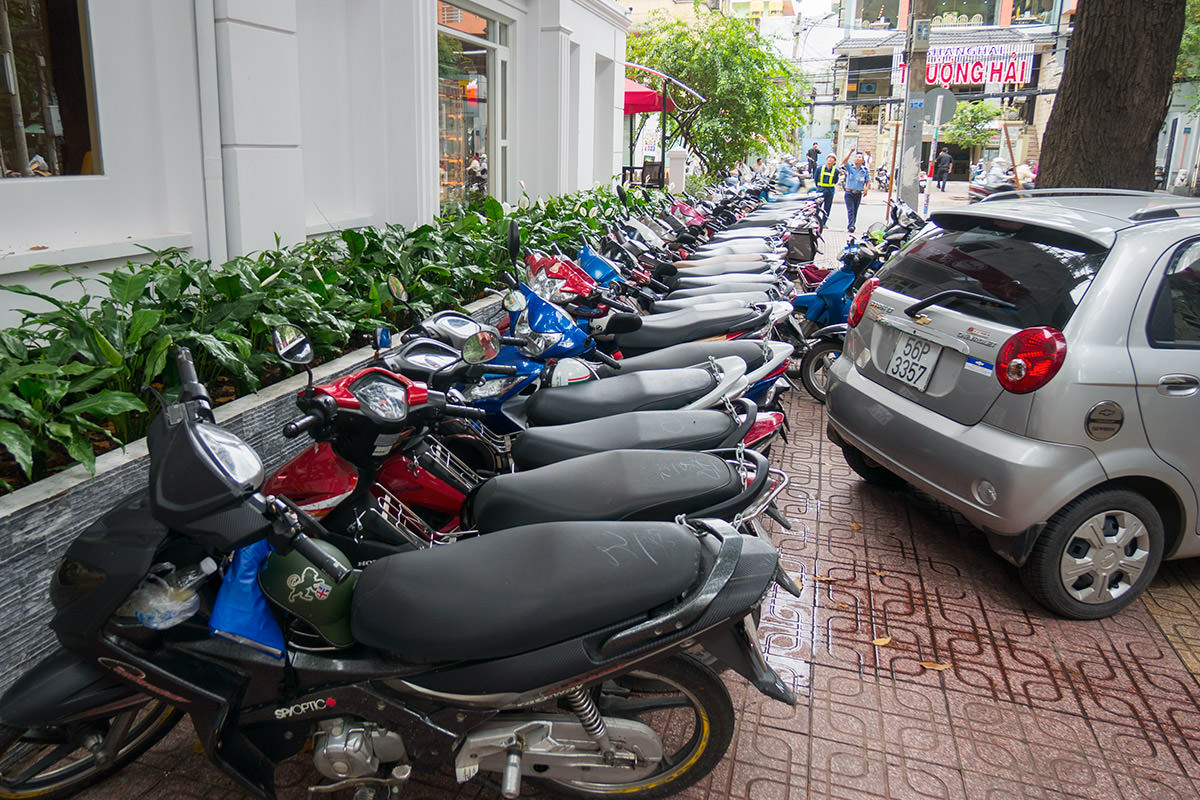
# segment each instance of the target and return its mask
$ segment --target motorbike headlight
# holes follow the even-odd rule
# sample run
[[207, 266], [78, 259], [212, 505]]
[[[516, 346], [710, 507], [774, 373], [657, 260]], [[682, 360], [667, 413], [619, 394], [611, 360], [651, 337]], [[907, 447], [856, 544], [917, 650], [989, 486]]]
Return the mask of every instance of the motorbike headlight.
[[515, 336], [526, 341], [519, 349], [522, 354], [531, 358], [536, 358], [558, 343], [562, 337], [562, 333], [546, 333], [534, 332], [529, 325], [528, 312], [523, 312], [519, 318], [514, 329]]
[[405, 388], [391, 380], [378, 375], [372, 375], [350, 386], [350, 391], [360, 403], [362, 407], [383, 421], [398, 422], [403, 421], [407, 415], [407, 394]]
[[554, 303], [561, 303], [570, 302], [578, 296], [575, 292], [564, 289], [566, 280], [561, 278], [554, 278], [543, 271], [531, 279], [530, 288], [540, 296]]
[[467, 388], [463, 393], [463, 397], [468, 401], [475, 401], [497, 397], [503, 395], [526, 379], [520, 376], [510, 376], [490, 380], [486, 380], [482, 383]]
[[235, 482], [241, 484], [261, 482], [263, 475], [262, 463], [255, 450], [237, 436], [210, 423], [200, 422], [195, 425], [195, 432], [208, 453], [223, 471]]

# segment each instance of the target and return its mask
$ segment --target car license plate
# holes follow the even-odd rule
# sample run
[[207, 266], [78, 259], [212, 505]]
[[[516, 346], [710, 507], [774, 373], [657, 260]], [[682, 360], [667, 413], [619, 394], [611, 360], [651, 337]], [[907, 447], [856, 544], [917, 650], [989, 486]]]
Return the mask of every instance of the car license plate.
[[901, 333], [885, 373], [913, 387], [919, 391], [925, 391], [942, 348], [938, 345], [922, 339]]

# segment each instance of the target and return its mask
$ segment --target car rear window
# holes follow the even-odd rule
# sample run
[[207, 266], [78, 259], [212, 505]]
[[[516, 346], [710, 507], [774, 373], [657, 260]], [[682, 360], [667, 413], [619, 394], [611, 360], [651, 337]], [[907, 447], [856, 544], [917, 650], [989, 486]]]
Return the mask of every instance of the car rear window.
[[1091, 240], [1059, 231], [1000, 220], [989, 221], [961, 218], [962, 229], [941, 229], [925, 236], [890, 261], [878, 274], [883, 287], [920, 300], [950, 289], [964, 290], [1014, 304], [1015, 310], [959, 298], [947, 298], [937, 304], [993, 322], [1019, 328], [1048, 325], [1062, 330], [1105, 260], [1107, 249]]

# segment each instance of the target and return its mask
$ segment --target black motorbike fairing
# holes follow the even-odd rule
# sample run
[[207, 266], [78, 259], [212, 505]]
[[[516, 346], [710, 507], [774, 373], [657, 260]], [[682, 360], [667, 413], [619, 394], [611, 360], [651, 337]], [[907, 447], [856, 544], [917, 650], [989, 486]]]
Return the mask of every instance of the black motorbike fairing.
[[[772, 583], [779, 559], [773, 547], [760, 539], [733, 534], [740, 537], [740, 550], [733, 573], [694, 621], [677, 628], [669, 624], [657, 635], [636, 641], [628, 647], [613, 651], [600, 652], [616, 635], [635, 626], [638, 622], [609, 625], [604, 629], [533, 651], [494, 660], [450, 666], [405, 679], [408, 685], [446, 693], [472, 695], [512, 692], [531, 692], [583, 675], [602, 675], [606, 666], [624, 668], [631, 661], [651, 653], [656, 658], [671, 654], [673, 645], [681, 648], [727, 629], [742, 619], [765, 595]], [[713, 563], [712, 538], [704, 539], [706, 572]], [[619, 586], [610, 587], [610, 593], [627, 591], [631, 586], [623, 581]], [[655, 616], [670, 617], [675, 605], [660, 610]], [[700, 581], [692, 592], [700, 591], [704, 584]], [[679, 602], [687, 603], [690, 596]]]
[[700, 561], [700, 540], [685, 527], [665, 522], [562, 522], [522, 527], [444, 547], [390, 556], [367, 567], [358, 579], [352, 607], [352, 631], [359, 642], [403, 657], [450, 661], [501, 658], [547, 646], [626, 620], [639, 617], [679, 596], [697, 581]]
[[767, 356], [762, 342], [755, 340], [715, 341], [686, 342], [621, 360], [619, 369], [602, 363], [595, 369], [600, 378], [649, 370], [668, 369], [705, 364], [711, 358], [717, 359], [734, 355], [745, 361], [747, 374], [764, 365]]
[[74, 718], [96, 716], [145, 697], [130, 686], [115, 679], [112, 675], [64, 650], [56, 649], [16, 681], [0, 699], [0, 723], [19, 728], [34, 728], [60, 724]]
[[750, 307], [713, 310], [690, 309], [645, 317], [642, 328], [638, 331], [616, 337], [617, 346], [628, 356], [639, 355], [647, 351], [656, 350], [676, 344], [739, 331], [753, 330], [766, 324], [770, 314], [769, 308]]
[[545, 388], [536, 392], [524, 406], [530, 425], [559, 425], [634, 411], [677, 409], [699, 399], [717, 387], [719, 380], [708, 369], [687, 368], [634, 373], [558, 387]]
[[[156, 552], [167, 536], [168, 529], [153, 517], [146, 493], [137, 493], [127, 497], [81, 533], [69, 546], [52, 580], [51, 595], [58, 607], [51, 626], [64, 646], [74, 648], [87, 647], [94, 639], [96, 634], [148, 573]], [[102, 581], [81, 591], [77, 576], [85, 570], [97, 571]]]
[[[532, 470], [495, 476], [478, 487], [463, 511], [464, 526], [487, 533], [513, 527], [560, 520], [673, 520], [680, 514], [690, 514], [735, 498], [743, 490], [737, 471], [722, 459], [705, 453], [633, 449], [595, 453]], [[564, 491], [564, 487], [581, 487], [576, 491]]]
[[748, 291], [746, 292], [734, 292], [712, 293], [698, 297], [674, 298], [654, 301], [651, 307], [652, 313], [667, 313], [681, 310], [699, 305], [721, 302], [736, 302], [745, 305], [770, 302], [773, 298], [766, 291]]
[[635, 412], [569, 424], [531, 428], [517, 436], [511, 448], [512, 461], [521, 469], [531, 469], [589, 454], [615, 449], [676, 450], [707, 450], [734, 444], [731, 438], [740, 428], [738, 421], [725, 412], [714, 409]]
[[446, 343], [430, 338], [416, 338], [405, 343], [395, 351], [388, 354], [384, 360], [388, 369], [402, 374], [411, 379], [433, 384], [434, 373], [458, 361], [460, 354], [457, 349]]

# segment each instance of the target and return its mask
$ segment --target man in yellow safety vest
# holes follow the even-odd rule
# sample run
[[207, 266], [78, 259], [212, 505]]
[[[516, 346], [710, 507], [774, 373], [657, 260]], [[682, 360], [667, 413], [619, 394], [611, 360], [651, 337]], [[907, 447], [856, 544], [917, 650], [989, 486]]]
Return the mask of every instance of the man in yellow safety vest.
[[823, 206], [826, 219], [831, 211], [834, 200], [834, 196], [839, 177], [839, 171], [836, 165], [836, 155], [830, 154], [827, 158], [824, 166], [816, 174], [816, 186], [823, 196]]

